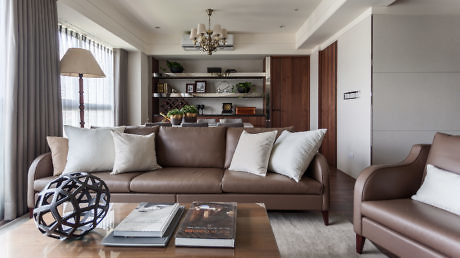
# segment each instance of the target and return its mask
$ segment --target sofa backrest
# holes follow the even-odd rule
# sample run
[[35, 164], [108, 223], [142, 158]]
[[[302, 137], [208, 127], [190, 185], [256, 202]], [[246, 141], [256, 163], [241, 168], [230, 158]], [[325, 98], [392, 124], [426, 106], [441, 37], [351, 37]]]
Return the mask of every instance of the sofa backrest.
[[[240, 137], [243, 131], [243, 128], [228, 128], [227, 130], [226, 143], [225, 166], [227, 169], [230, 165], [237, 145]], [[285, 130], [292, 131], [293, 127], [291, 126], [292, 127], [278, 128], [244, 128], [245, 131], [249, 133], [259, 133], [277, 130], [278, 132], [276, 137], [280, 137], [278, 136]]]
[[427, 163], [445, 170], [451, 171], [455, 173], [460, 174], [460, 136], [449, 135], [442, 133], [436, 133], [433, 140], [427, 160]]
[[155, 133], [155, 135], [158, 135], [159, 130], [159, 126], [146, 127], [140, 126], [128, 126], [127, 128], [126, 126], [124, 133], [131, 134], [144, 135], [148, 135], [152, 133]]
[[192, 167], [215, 168], [223, 168], [225, 159], [226, 133], [226, 128], [188, 127], [181, 128], [179, 127], [160, 127], [156, 142], [157, 148], [156, 150], [158, 162], [161, 166], [168, 167]]

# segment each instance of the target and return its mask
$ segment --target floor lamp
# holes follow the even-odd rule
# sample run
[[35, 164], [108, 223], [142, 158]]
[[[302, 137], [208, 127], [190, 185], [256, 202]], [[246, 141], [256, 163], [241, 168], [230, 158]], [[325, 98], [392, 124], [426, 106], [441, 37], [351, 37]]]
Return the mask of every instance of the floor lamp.
[[84, 114], [83, 77], [92, 78], [104, 78], [105, 75], [92, 54], [89, 50], [78, 48], [69, 48], [66, 53], [63, 57], [60, 62], [60, 71], [61, 75], [66, 76], [75, 77], [79, 77], [79, 93], [80, 101], [79, 99], [80, 119], [80, 127], [84, 128], [85, 123]]

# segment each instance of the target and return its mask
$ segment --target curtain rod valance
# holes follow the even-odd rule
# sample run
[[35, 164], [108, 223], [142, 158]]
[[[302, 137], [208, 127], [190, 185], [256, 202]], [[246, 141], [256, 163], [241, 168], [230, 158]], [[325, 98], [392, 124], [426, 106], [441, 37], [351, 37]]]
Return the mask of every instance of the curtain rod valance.
[[83, 34], [73, 30], [61, 24], [59, 24], [59, 32], [70, 36], [89, 44], [89, 45], [93, 45], [94, 47], [99, 48], [110, 53], [112, 53], [113, 49], [95, 40], [90, 38], [87, 36]]

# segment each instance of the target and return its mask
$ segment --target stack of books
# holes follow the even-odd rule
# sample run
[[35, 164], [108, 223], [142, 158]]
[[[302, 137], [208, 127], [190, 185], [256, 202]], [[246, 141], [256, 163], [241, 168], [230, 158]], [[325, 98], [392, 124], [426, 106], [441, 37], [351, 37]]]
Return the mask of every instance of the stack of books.
[[221, 202], [193, 202], [178, 230], [175, 236], [175, 246], [182, 246], [207, 247], [223, 247], [234, 248], [235, 246], [236, 228], [237, 204], [233, 202], [229, 202], [225, 203]]
[[178, 203], [170, 204], [140, 203], [138, 207], [131, 212], [112, 232], [103, 239], [102, 244], [108, 246], [166, 246], [179, 222], [185, 207], [179, 205]]

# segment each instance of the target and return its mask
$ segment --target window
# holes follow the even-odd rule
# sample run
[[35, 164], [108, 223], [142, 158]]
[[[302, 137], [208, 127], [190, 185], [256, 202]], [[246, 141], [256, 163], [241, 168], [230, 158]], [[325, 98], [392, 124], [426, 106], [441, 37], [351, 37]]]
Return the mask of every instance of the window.
[[[84, 83], [85, 127], [96, 126], [114, 126], [114, 93], [113, 70], [113, 53], [112, 49], [85, 36], [61, 25], [59, 31], [60, 59], [65, 54], [68, 48], [82, 48], [90, 50], [105, 74], [106, 78], [83, 78]], [[63, 125], [79, 126], [80, 119], [79, 100], [79, 81], [77, 77], [73, 77], [61, 76], [61, 90], [63, 113]]]
[[0, 58], [0, 221], [3, 217], [4, 205], [4, 171], [5, 167], [4, 164], [5, 156], [4, 158], [5, 122], [5, 104], [6, 86], [7, 64], [7, 56], [8, 40], [7, 42], [8, 34], [7, 24], [8, 14], [8, 5], [7, 1], [0, 0], [0, 56], [3, 58]]

